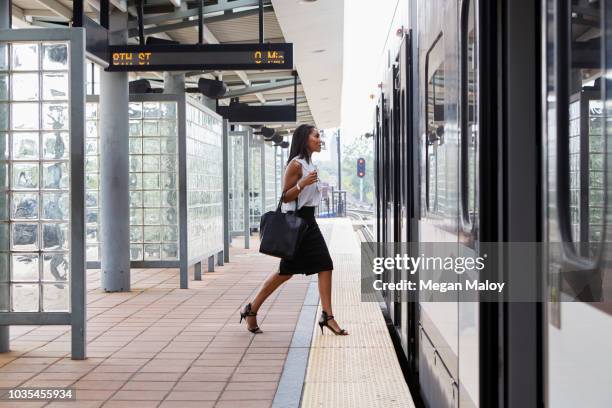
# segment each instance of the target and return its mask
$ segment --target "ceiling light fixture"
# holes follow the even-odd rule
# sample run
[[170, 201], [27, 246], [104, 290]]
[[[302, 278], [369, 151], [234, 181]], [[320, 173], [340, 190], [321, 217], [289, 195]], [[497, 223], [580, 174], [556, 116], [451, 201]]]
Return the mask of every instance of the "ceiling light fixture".
[[325, 49], [316, 49], [318, 50], [314, 50], [311, 52], [316, 53], [322, 53], [326, 51]]

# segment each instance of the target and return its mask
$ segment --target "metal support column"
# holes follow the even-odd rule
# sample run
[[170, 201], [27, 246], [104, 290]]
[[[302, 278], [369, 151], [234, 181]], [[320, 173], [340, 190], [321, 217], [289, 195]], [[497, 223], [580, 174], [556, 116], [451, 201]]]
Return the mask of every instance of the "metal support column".
[[[11, 0], [0, 0], [0, 29], [11, 29], [11, 17], [12, 9]], [[10, 326], [0, 326], [0, 352], [6, 352], [10, 351]], [[7, 195], [1, 194], [0, 197], [0, 207], [8, 209], [9, 203]], [[0, 165], [0, 183], [7, 181], [6, 172], [7, 170], [5, 165]], [[0, 136], [0, 146], [6, 146], [6, 140], [7, 134], [3, 132]], [[0, 162], [10, 159], [7, 157], [3, 157], [4, 149], [0, 149]], [[0, 185], [0, 190], [5, 190], [10, 186], [6, 185]], [[8, 210], [4, 211], [8, 215]]]
[[229, 189], [229, 167], [230, 163], [229, 158], [229, 123], [227, 120], [223, 120], [223, 134], [222, 139], [223, 159], [222, 157], [223, 165], [223, 229], [224, 245], [223, 258], [225, 262], [229, 262], [229, 249], [231, 238], [230, 232]]
[[[106, 292], [130, 291], [129, 181], [129, 146], [128, 142], [129, 124], [128, 111], [129, 101], [127, 72], [108, 72], [100, 70], [100, 163], [101, 171], [100, 184], [101, 218], [101, 281], [102, 287]], [[112, 44], [127, 44], [127, 14], [114, 13], [110, 20], [111, 30], [121, 30], [109, 38]]]
[[[187, 184], [187, 163], [185, 117], [185, 75], [181, 73], [165, 72], [163, 77], [164, 81], [164, 93], [169, 94], [176, 95], [179, 99], [177, 116], [179, 129], [178, 138], [178, 167], [179, 221], [179, 254], [180, 270], [179, 277], [181, 289], [187, 289], [189, 280], [188, 253]], [[194, 280], [201, 280], [201, 265], [195, 265], [194, 274]]]
[[244, 238], [245, 240], [244, 245], [245, 249], [250, 249], [250, 198], [249, 175], [249, 157], [250, 141], [252, 130], [248, 130], [244, 136], [243, 151], [243, 163], [244, 185]]
[[261, 157], [260, 163], [261, 173], [261, 195], [260, 193], [261, 201], [261, 209], [260, 216], [264, 215], [266, 211], [265, 205], [266, 207], [266, 171], [265, 142], [261, 141], [261, 153], [260, 157]]

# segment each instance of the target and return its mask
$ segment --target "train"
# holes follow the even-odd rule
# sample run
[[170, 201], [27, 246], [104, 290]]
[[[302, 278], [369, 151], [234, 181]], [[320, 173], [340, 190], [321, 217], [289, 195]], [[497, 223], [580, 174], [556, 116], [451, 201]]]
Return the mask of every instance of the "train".
[[[375, 160], [376, 210], [375, 238], [377, 242], [454, 243], [477, 255], [484, 243], [532, 243], [546, 249], [537, 257], [533, 284], [543, 296], [528, 302], [428, 302], [417, 293], [406, 301], [383, 292], [384, 303], [414, 392], [427, 407], [612, 407], [612, 393], [609, 370], [612, 365], [612, 230], [611, 159], [612, 91], [612, 36], [612, 1], [599, 0], [398, 0], [381, 59], [380, 80], [373, 123]], [[500, 263], [501, 273], [510, 280], [522, 261], [509, 257]], [[406, 271], [392, 270], [382, 276], [388, 283], [404, 280]]]

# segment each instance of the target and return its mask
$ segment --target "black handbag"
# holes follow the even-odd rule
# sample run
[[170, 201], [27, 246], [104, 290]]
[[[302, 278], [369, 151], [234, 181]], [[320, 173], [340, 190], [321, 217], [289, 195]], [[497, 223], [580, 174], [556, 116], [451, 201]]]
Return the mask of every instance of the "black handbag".
[[281, 204], [284, 196], [283, 192], [275, 211], [270, 211], [266, 213], [261, 217], [260, 226], [260, 245], [259, 252], [269, 255], [289, 260], [294, 259], [296, 253], [307, 226], [307, 222], [292, 211], [285, 213], [281, 212]]

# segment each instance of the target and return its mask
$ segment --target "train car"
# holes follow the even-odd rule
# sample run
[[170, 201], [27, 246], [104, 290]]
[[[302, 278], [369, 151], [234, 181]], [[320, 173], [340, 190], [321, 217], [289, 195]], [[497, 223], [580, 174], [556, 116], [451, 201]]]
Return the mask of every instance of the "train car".
[[[612, 336], [612, 222], [610, 180], [612, 142], [608, 132], [612, 79], [605, 74], [612, 58], [612, 3], [602, 0], [399, 0], [383, 53], [379, 99], [375, 114], [376, 239], [380, 242], [453, 242], [464, 251], [477, 256], [485, 242], [538, 243], [543, 250], [534, 269], [539, 271], [532, 283], [543, 296], [531, 302], [431, 302], [419, 297], [400, 300], [391, 293], [383, 294], [389, 316], [408, 364], [408, 371], [427, 407], [612, 407], [612, 393], [607, 372], [612, 363], [609, 347]], [[499, 260], [499, 272], [509, 281], [523, 260], [507, 256]], [[391, 283], [403, 278], [401, 271], [390, 271], [382, 277]]]

